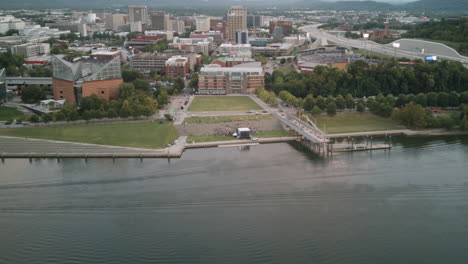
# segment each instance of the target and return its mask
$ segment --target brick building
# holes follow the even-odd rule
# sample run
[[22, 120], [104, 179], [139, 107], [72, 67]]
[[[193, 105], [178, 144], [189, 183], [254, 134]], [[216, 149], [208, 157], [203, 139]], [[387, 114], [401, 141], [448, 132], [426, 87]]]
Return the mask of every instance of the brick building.
[[220, 65], [212, 64], [201, 68], [199, 75], [198, 92], [200, 94], [210, 94], [214, 95], [231, 94], [250, 94], [254, 93], [255, 89], [264, 85], [264, 73], [260, 63], [249, 63], [247, 64], [242, 64], [232, 67], [221, 67]]

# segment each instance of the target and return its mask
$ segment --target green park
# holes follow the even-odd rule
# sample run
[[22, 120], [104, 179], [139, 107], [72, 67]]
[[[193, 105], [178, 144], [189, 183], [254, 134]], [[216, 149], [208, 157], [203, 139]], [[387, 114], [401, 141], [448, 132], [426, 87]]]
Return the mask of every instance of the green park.
[[188, 110], [190, 112], [215, 111], [233, 111], [256, 110], [261, 110], [263, 109], [248, 96], [196, 96], [190, 106]]
[[50, 140], [64, 141], [95, 144], [143, 148], [153, 149], [166, 147], [168, 144], [173, 142], [179, 135], [176, 129], [171, 122], [163, 121], [156, 121], [131, 122], [119, 123], [91, 124], [42, 127], [18, 128], [9, 128], [0, 130], [0, 135]]
[[20, 119], [24, 117], [24, 114], [20, 111], [15, 108], [11, 107], [4, 106], [0, 106], [0, 121], [6, 121], [11, 120]]
[[323, 131], [328, 134], [359, 132], [375, 131], [394, 130], [405, 129], [405, 127], [388, 118], [381, 117], [371, 113], [359, 113], [356, 112], [352, 113], [338, 113], [334, 116], [321, 115], [317, 116], [310, 116], [312, 121], [316, 121], [317, 126]]

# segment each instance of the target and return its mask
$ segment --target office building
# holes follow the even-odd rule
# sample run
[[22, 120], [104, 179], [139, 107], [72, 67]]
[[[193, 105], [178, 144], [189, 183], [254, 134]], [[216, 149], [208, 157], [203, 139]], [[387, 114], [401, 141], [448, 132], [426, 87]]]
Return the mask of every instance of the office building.
[[164, 12], [160, 11], [154, 11], [150, 13], [151, 27], [152, 29], [161, 30], [168, 30], [169, 26], [169, 15]]
[[269, 28], [269, 30], [270, 34], [274, 34], [275, 30], [275, 29], [277, 26], [281, 28], [283, 36], [288, 36], [292, 34], [293, 29], [292, 25], [293, 25], [291, 21], [270, 21]]
[[122, 14], [107, 14], [106, 17], [106, 21], [105, 26], [106, 24], [106, 29], [109, 30], [118, 31], [120, 26], [127, 24], [128, 24], [128, 15]]
[[149, 74], [151, 70], [157, 73], [163, 73], [165, 66], [165, 62], [173, 55], [162, 53], [139, 53], [130, 58], [130, 64], [132, 69], [136, 69], [145, 74]]
[[189, 66], [188, 59], [189, 58], [178, 55], [177, 56], [173, 56], [166, 60], [165, 65], [164, 71], [166, 75], [172, 76], [175, 77], [185, 78], [186, 76], [189, 72]]
[[146, 25], [148, 22], [148, 18], [147, 7], [145, 6], [140, 6], [132, 5], [128, 7], [129, 23], [140, 22], [141, 22], [142, 25]]
[[185, 24], [183, 20], [169, 20], [169, 25], [170, 25], [168, 30], [176, 32], [180, 34], [185, 32]]
[[211, 64], [217, 64], [221, 66], [222, 67], [232, 67], [241, 64], [246, 63], [255, 62], [255, 60], [249, 57], [221, 57], [212, 61]]
[[221, 32], [217, 31], [195, 31], [190, 33], [190, 38], [209, 38], [211, 37], [215, 43], [221, 43], [223, 40], [223, 35]]
[[142, 32], [143, 30], [143, 25], [141, 21], [137, 21], [135, 22], [130, 22], [130, 32]]
[[201, 53], [207, 55], [209, 54], [212, 49], [213, 45], [213, 39], [212, 37], [204, 38], [184, 38], [174, 37], [173, 39], [173, 43], [170, 44], [171, 47], [176, 48], [182, 51], [190, 52], [195, 53]]
[[220, 53], [225, 54], [233, 53], [241, 51], [250, 51], [251, 49], [251, 45], [249, 44], [225, 44], [227, 43], [219, 45], [219, 49]]
[[9, 30], [17, 30], [19, 31], [24, 29], [26, 25], [25, 22], [10, 15], [6, 15], [8, 16], [1, 16], [0, 19], [0, 34], [4, 34]]
[[209, 31], [210, 29], [210, 17], [206, 17], [205, 16], [201, 17], [197, 17], [195, 18], [196, 24], [196, 30], [201, 31]]
[[238, 31], [240, 32], [236, 32], [236, 44], [248, 44], [248, 32], [246, 31]]
[[255, 28], [262, 27], [264, 22], [263, 21], [263, 16], [259, 15], [248, 15], [247, 18], [247, 27], [250, 28]]
[[222, 33], [223, 39], [227, 39], [227, 22], [222, 20], [217, 20], [211, 19], [210, 22], [210, 31], [217, 31]]
[[260, 63], [249, 63], [247, 64], [240, 64], [233, 67], [222, 67], [216, 64], [211, 64], [201, 68], [199, 75], [198, 92], [200, 94], [211, 94], [215, 95], [234, 94], [250, 94], [254, 93], [255, 89], [264, 85], [264, 73]]
[[230, 41], [235, 41], [235, 36], [236, 32], [243, 31], [247, 30], [247, 12], [245, 7], [241, 6], [232, 6], [229, 11], [228, 15], [227, 16], [227, 40]]
[[43, 55], [47, 55], [50, 54], [50, 44], [48, 43], [28, 43], [30, 44], [25, 44], [14, 46], [11, 49], [11, 53], [25, 56], [27, 58]]

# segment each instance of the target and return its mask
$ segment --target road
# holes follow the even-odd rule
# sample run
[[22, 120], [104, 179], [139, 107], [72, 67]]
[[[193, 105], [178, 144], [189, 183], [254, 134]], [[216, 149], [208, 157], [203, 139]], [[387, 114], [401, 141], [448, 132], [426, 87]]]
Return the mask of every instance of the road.
[[[322, 30], [317, 28], [319, 25], [310, 25], [301, 27], [302, 30], [309, 33], [311, 37], [318, 39], [325, 39], [333, 42], [340, 46], [349, 47], [368, 50], [389, 56], [404, 57], [412, 59], [424, 59], [425, 56], [430, 55], [436, 55], [439, 57], [447, 60], [458, 61], [468, 66], [468, 57], [460, 56], [459, 57], [449, 56], [442, 54], [437, 54], [433, 53], [429, 54], [423, 54], [419, 52], [415, 52], [399, 49], [395, 49], [388, 45], [384, 45], [369, 41], [349, 39], [340, 36], [336, 36], [328, 33]], [[430, 45], [441, 45], [437, 43], [426, 41], [422, 41]]]

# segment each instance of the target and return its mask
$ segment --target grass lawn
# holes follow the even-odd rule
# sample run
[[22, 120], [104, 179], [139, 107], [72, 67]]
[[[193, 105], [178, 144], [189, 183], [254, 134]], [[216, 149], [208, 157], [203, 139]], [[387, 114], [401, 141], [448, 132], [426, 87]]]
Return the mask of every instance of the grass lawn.
[[20, 111], [15, 108], [12, 107], [0, 106], [0, 121], [6, 121], [16, 119], [20, 119], [24, 117], [24, 116], [23, 112]]
[[205, 111], [231, 111], [254, 110], [264, 110], [260, 106], [253, 101], [250, 97], [246, 96], [196, 96], [193, 101], [190, 105], [188, 111], [196, 112]]
[[276, 69], [279, 71], [283, 73], [283, 74], [287, 74], [291, 72], [295, 71], [294, 67], [290, 65], [286, 65], [288, 66], [282, 66]]
[[336, 116], [332, 117], [321, 115], [317, 117], [309, 116], [313, 122], [315, 119], [319, 128], [326, 133], [331, 134], [356, 132], [373, 131], [392, 130], [405, 129], [405, 127], [398, 124], [392, 120], [383, 118], [375, 115], [371, 113], [338, 113]]
[[232, 136], [211, 135], [210, 135], [193, 135], [188, 137], [186, 141], [188, 143], [193, 143], [206, 142], [221, 141], [236, 140], [238, 139]]
[[141, 148], [162, 148], [167, 146], [167, 144], [173, 142], [179, 135], [172, 123], [164, 121], [160, 125], [159, 121], [146, 121], [142, 122], [132, 122], [105, 124], [79, 125], [71, 125], [46, 127], [16, 128], [0, 129], [0, 135], [32, 138], [52, 140], [77, 142], [107, 145], [132, 147]]
[[193, 123], [219, 123], [223, 122], [240, 121], [247, 121], [268, 120], [273, 120], [276, 118], [271, 115], [235, 115], [231, 116], [221, 116], [199, 117], [193, 117], [185, 118], [184, 122], [188, 124]]

